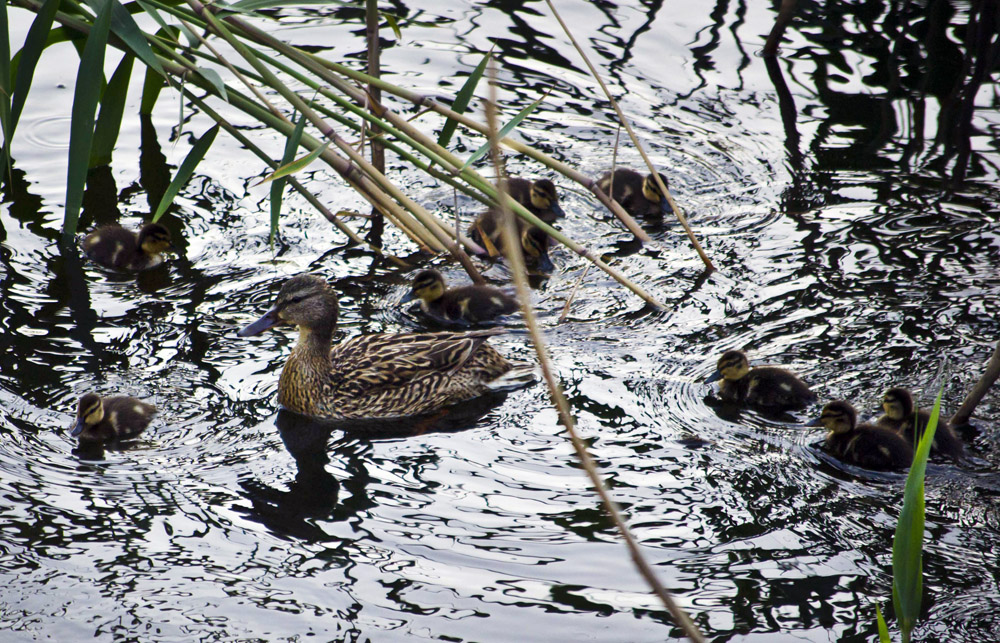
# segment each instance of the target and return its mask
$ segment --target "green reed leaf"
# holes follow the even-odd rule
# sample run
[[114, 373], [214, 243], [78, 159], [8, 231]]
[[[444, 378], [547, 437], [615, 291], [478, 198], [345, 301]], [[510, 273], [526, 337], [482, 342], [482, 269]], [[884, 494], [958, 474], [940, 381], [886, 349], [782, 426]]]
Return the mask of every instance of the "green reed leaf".
[[[509, 122], [500, 129], [498, 135], [498, 140], [505, 137], [533, 111], [540, 105], [542, 98], [534, 102], [522, 110]], [[489, 151], [491, 145], [487, 142], [475, 152], [470, 157], [459, 171], [463, 171]]]
[[7, 3], [4, 1], [4, 6], [0, 8], [0, 129], [2, 129], [4, 140], [3, 148], [4, 152], [4, 169], [8, 168], [10, 164], [10, 143], [13, 133], [14, 126], [11, 120], [11, 98], [12, 94], [9, 37], [9, 25], [7, 13]]
[[942, 392], [940, 390], [933, 407], [927, 428], [917, 445], [912, 466], [907, 478], [903, 505], [897, 525], [893, 546], [893, 600], [904, 643], [909, 641], [911, 632], [919, 615], [922, 593], [922, 546], [925, 520], [924, 483], [926, 465], [939, 419]]
[[891, 639], [888, 630], [887, 626], [879, 605], [876, 603], [876, 613], [879, 638], [880, 643], [891, 643]]
[[[269, 243], [273, 247], [277, 232], [283, 196], [283, 191], [286, 180], [283, 176], [273, 180], [270, 190], [270, 222], [271, 226], [269, 239]], [[288, 165], [294, 158], [295, 151], [297, 150], [303, 134], [306, 121], [304, 113], [299, 119], [293, 132], [287, 139], [279, 168]]]
[[380, 12], [382, 16], [386, 21], [386, 22], [393, 32], [398, 41], [402, 39], [402, 35], [396, 16], [392, 14], [385, 12]]
[[[221, 18], [232, 13], [253, 13], [263, 9], [276, 8], [280, 8], [289, 6], [288, 0], [242, 0], [228, 5], [218, 5], [220, 9], [216, 15]], [[346, 1], [336, 0], [297, 0], [294, 6], [311, 5], [333, 5], [352, 6], [356, 3]]]
[[[143, 115], [151, 115], [156, 102], [163, 88], [166, 84], [166, 77], [162, 76], [153, 69], [147, 68], [145, 74], [139, 112]], [[179, 30], [176, 26], [166, 25], [157, 31], [156, 35], [170, 42], [177, 43]]]
[[[484, 73], [487, 65], [492, 55], [492, 48], [483, 58], [467, 79], [458, 93], [451, 107], [452, 111], [461, 114], [465, 113], [476, 88]], [[438, 145], [446, 148], [457, 127], [458, 122], [448, 117], [438, 137]]]
[[[135, 56], [141, 60], [145, 65], [162, 75], [166, 75], [158, 59], [154, 54], [144, 34], [135, 22], [128, 10], [123, 7], [117, 0], [102, 0], [108, 2], [112, 5], [112, 14], [111, 31], [123, 41]], [[103, 5], [101, 0], [86, 0], [87, 4], [96, 11]]]
[[326, 150], [330, 143], [328, 142], [323, 145], [316, 148], [307, 154], [289, 163], [283, 165], [275, 170], [274, 172], [262, 179], [261, 183], [271, 181], [294, 174], [302, 170], [309, 165], [321, 154]]
[[[45, 36], [42, 46], [43, 50], [52, 45], [67, 42], [73, 42], [79, 52], [82, 53], [82, 48], [76, 45], [85, 41], [86, 36], [79, 32], [68, 29], [64, 27], [57, 27], [49, 31]], [[27, 44], [27, 39], [26, 44], [13, 58], [11, 62], [11, 77], [16, 79], [18, 76], [22, 57], [26, 54]], [[15, 82], [15, 97], [18, 92], [16, 87], [19, 83]]]
[[107, 0], [98, 13], [84, 46], [78, 71], [71, 114], [70, 136], [68, 157], [67, 186], [63, 227], [63, 238], [67, 239], [76, 233], [87, 175], [94, 133], [95, 113], [102, 89], [104, 57], [110, 28], [113, 0]]
[[14, 84], [10, 117], [10, 125], [9, 136], [5, 136], [8, 140], [12, 138], [24, 106], [38, 61], [43, 50], [50, 44], [49, 37], [54, 17], [61, 0], [46, 0], [38, 12], [30, 27], [23, 46], [12, 62], [10, 72], [14, 79]]
[[167, 210], [180, 190], [188, 181], [214, 141], [221, 125], [216, 124], [202, 135], [194, 144], [177, 171], [173, 179], [167, 188], [152, 218], [153, 223], [157, 221]]
[[110, 164], [120, 130], [134, 58], [129, 54], [125, 54], [108, 83], [101, 100], [101, 108], [97, 118], [89, 163], [90, 168]]
[[222, 99], [228, 102], [228, 96], [225, 83], [220, 74], [214, 69], [202, 67], [197, 67], [198, 73], [211, 83], [219, 93]]

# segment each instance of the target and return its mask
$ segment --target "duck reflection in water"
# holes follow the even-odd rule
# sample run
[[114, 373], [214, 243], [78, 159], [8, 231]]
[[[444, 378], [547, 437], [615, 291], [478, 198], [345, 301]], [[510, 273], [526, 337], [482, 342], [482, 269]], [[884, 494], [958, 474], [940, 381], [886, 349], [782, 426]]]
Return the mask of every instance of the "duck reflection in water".
[[[251, 509], [242, 509], [251, 519], [263, 524], [276, 533], [315, 542], [335, 540], [340, 538], [327, 533], [315, 520], [344, 521], [374, 506], [365, 491], [370, 479], [365, 463], [373, 441], [417, 436], [428, 433], [453, 432], [471, 428], [506, 399], [506, 392], [495, 392], [464, 402], [431, 415], [393, 419], [336, 421], [317, 419], [284, 409], [279, 410], [275, 423], [285, 447], [295, 461], [297, 470], [294, 478], [285, 490], [276, 489], [254, 478], [240, 482], [244, 494], [251, 504]], [[328, 449], [343, 459], [348, 475], [343, 481], [343, 487], [350, 495], [338, 504], [341, 484], [326, 468], [330, 461]], [[328, 445], [334, 431], [342, 432], [343, 437]]]

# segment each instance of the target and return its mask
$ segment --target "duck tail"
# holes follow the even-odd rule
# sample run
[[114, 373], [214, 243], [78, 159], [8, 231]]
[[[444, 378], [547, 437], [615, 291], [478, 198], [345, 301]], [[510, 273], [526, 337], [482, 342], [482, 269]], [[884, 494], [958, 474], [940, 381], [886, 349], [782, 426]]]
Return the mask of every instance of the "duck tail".
[[488, 390], [495, 392], [501, 392], [512, 391], [532, 385], [540, 379], [539, 371], [539, 367], [534, 364], [523, 362], [513, 362], [510, 369], [506, 372], [498, 377], [492, 380], [487, 384]]

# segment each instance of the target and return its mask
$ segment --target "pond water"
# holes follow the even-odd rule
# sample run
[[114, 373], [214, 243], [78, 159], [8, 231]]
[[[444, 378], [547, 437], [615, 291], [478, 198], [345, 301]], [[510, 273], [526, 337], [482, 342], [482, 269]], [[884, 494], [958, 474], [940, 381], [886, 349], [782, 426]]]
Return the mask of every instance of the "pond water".
[[[448, 425], [416, 434], [402, 421], [377, 434], [320, 428], [276, 411], [276, 379], [295, 339], [290, 331], [242, 340], [234, 332], [266, 310], [283, 278], [308, 269], [326, 276], [342, 295], [341, 335], [418, 329], [427, 321], [397, 304], [415, 271], [434, 264], [457, 282], [462, 270], [439, 259], [411, 257], [408, 270], [355, 247], [299, 199], [290, 196], [277, 251], [268, 246], [268, 204], [263, 165], [223, 134], [166, 218], [180, 249], [165, 266], [136, 277], [105, 272], [59, 242], [75, 53], [64, 44], [45, 53], [14, 147], [15, 173], [4, 185], [0, 253], [0, 628], [4, 641], [411, 641], [660, 641], [681, 635], [639, 577], [584, 477], [542, 385], [470, 405]], [[754, 363], [780, 363], [800, 371], [824, 400], [846, 397], [871, 416], [887, 386], [907, 385], [925, 406], [943, 386], [945, 409], [957, 408], [998, 338], [1000, 278], [998, 107], [991, 11], [959, 3], [801, 3], [776, 65], [757, 55], [775, 15], [760, 3], [621, 2], [557, 3], [622, 102], [718, 269], [708, 276], [676, 223], [648, 227], [656, 242], [640, 250], [596, 202], [559, 176], [567, 231], [667, 304], [656, 312], [597, 270], [587, 272], [565, 323], [556, 320], [585, 263], [564, 249], [554, 252], [556, 271], [537, 285], [534, 301], [580, 430], [662, 581], [712, 641], [876, 641], [875, 605], [891, 612], [891, 544], [905, 476], [843, 466], [814, 447], [822, 431], [802, 426], [820, 407], [776, 418], [721, 405], [705, 378], [724, 349], [745, 347]], [[616, 132], [610, 108], [543, 4], [443, 1], [428, 9], [396, 1], [392, 8], [411, 20], [398, 43], [389, 33], [383, 64], [391, 81], [423, 93], [452, 95], [486, 50], [496, 43], [506, 115], [551, 91], [519, 133], [537, 147], [595, 177], [610, 164]], [[999, 397], [995, 391], [979, 407], [965, 463], [936, 462], [928, 468], [924, 611], [916, 640], [1000, 639]], [[91, 177], [80, 230], [116, 219], [135, 228], [209, 120], [187, 106], [179, 138], [177, 97], [165, 92], [150, 122], [127, 116], [112, 167]], [[80, 451], [68, 434], [76, 399], [87, 391], [129, 393], [157, 403], [160, 415], [142, 439], [124, 450]], [[268, 30], [338, 61], [359, 59], [363, 48], [356, 9], [284, 10]], [[421, 202], [452, 216], [453, 194], [390, 160], [390, 176]], [[304, 178], [331, 209], [366, 209], [340, 179], [315, 165]], [[533, 360], [533, 350], [519, 317], [493, 343], [509, 358]], [[18, 48], [32, 16], [11, 8], [13, 49]], [[257, 128], [246, 132], [278, 158], [283, 142]], [[389, 229], [385, 251], [407, 257], [413, 246]], [[545, 170], [512, 153], [509, 169], [525, 177]], [[637, 167], [639, 154], [623, 143], [618, 162]], [[128, 113], [137, 113], [141, 75], [136, 73]], [[463, 135], [457, 143], [466, 155], [482, 141]], [[475, 202], [459, 201], [463, 217], [477, 213]], [[497, 265], [485, 273], [500, 284], [506, 271]], [[431, 132], [440, 122], [425, 115], [416, 121]]]

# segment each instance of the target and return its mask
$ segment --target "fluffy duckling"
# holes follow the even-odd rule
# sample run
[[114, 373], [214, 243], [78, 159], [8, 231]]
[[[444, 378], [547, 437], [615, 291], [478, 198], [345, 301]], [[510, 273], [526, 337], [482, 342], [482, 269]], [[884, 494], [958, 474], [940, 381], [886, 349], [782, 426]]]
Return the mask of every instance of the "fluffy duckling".
[[542, 179], [531, 181], [521, 178], [508, 178], [507, 188], [511, 197], [530, 211], [543, 221], [550, 224], [566, 215], [560, 206], [557, 192], [554, 183], [548, 179]]
[[[930, 420], [930, 411], [916, 409], [910, 391], [900, 386], [886, 390], [882, 402], [884, 414], [877, 419], [876, 424], [895, 431], [904, 437], [915, 450], [918, 440], [915, 435], [922, 436]], [[931, 449], [931, 455], [943, 455], [958, 461], [964, 456], [964, 445], [954, 432], [950, 425], [941, 418], [936, 427]]]
[[278, 389], [278, 401], [283, 407], [300, 414], [332, 420], [394, 418], [420, 415], [438, 412], [451, 405], [486, 393], [534, 381], [533, 370], [529, 364], [512, 364], [502, 357], [486, 340], [499, 331], [384, 334], [356, 336], [332, 347], [332, 338], [338, 315], [338, 299], [323, 278], [305, 274], [291, 278], [284, 283], [272, 308], [263, 317], [238, 332], [243, 337], [256, 335], [282, 324], [299, 326], [299, 339], [281, 373]]
[[103, 398], [93, 393], [88, 393], [80, 398], [77, 409], [77, 420], [70, 436], [77, 437], [82, 441], [104, 441], [127, 439], [136, 437], [146, 429], [156, 412], [156, 406], [128, 396], [116, 396]]
[[[554, 269], [548, 251], [551, 241], [548, 235], [539, 228], [526, 224], [520, 219], [516, 217], [516, 225], [526, 263], [543, 272], [548, 272]], [[500, 228], [500, 221], [501, 211], [491, 208], [480, 215], [468, 230], [469, 237], [478, 244], [485, 247], [491, 257], [504, 254], [503, 238]]]
[[162, 253], [172, 248], [170, 233], [165, 227], [157, 223], [150, 223], [143, 226], [138, 234], [116, 225], [103, 226], [87, 235], [83, 242], [84, 251], [95, 262], [106, 267], [121, 270], [139, 271], [155, 267], [162, 263]]
[[812, 426], [824, 426], [828, 431], [825, 443], [827, 450], [841, 460], [871, 469], [895, 469], [908, 467], [912, 461], [913, 453], [911, 447], [904, 438], [891, 429], [871, 424], [857, 424], [857, 414], [852, 404], [839, 399], [824, 406], [820, 417], [807, 425]]
[[[629, 168], [618, 168], [611, 172], [606, 172], [598, 181], [599, 188], [616, 201], [633, 217], [657, 218], [672, 211], [665, 197], [661, 192], [651, 173], [645, 176]], [[669, 183], [662, 173], [658, 175], [669, 190]]]
[[717, 362], [717, 370], [705, 382], [710, 383], [721, 379], [719, 386], [720, 396], [723, 400], [731, 402], [745, 402], [749, 404], [777, 409], [788, 409], [801, 408], [815, 400], [816, 396], [803, 381], [790, 371], [779, 367], [761, 366], [750, 368], [746, 354], [739, 350], [731, 350], [724, 353]]
[[418, 297], [421, 301], [421, 307], [425, 313], [450, 322], [464, 321], [470, 323], [489, 321], [501, 315], [513, 313], [519, 308], [517, 301], [509, 295], [497, 288], [485, 285], [470, 285], [452, 289], [448, 289], [443, 275], [436, 270], [422, 270], [414, 279], [411, 290], [403, 299], [401, 303], [406, 303]]

